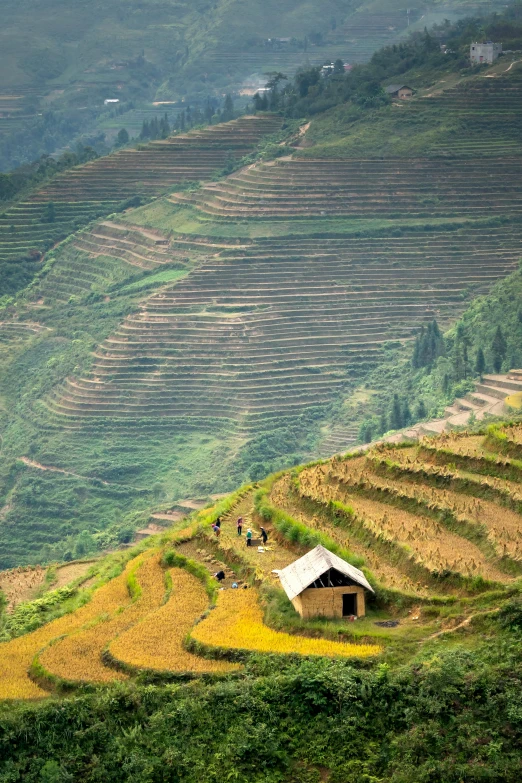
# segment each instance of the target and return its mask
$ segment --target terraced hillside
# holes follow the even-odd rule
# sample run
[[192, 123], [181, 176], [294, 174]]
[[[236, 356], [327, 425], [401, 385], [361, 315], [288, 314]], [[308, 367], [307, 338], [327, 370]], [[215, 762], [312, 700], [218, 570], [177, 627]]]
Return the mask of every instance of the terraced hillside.
[[[506, 600], [520, 591], [522, 568], [521, 424], [494, 428], [483, 435], [452, 434], [403, 448], [386, 446], [277, 474], [266, 480], [255, 492], [250, 486], [195, 514], [190, 525], [180, 522], [177, 529], [126, 554], [113, 555], [111, 563], [82, 573], [79, 583], [90, 575], [90, 586], [79, 599], [80, 606], [31, 632], [0, 645], [0, 699], [41, 698], [52, 690], [125, 680], [141, 673], [165, 679], [232, 674], [240, 678], [251, 653], [295, 654], [336, 658], [393, 657], [399, 644], [403, 655], [414, 655], [420, 645], [467, 627], [473, 640], [473, 618], [497, 612]], [[300, 620], [282, 591], [277, 572], [319, 543], [363, 570], [376, 592], [367, 600], [367, 616], [353, 624], [343, 620]], [[237, 516], [256, 534], [261, 523], [268, 532], [268, 545], [246, 547], [244, 536], [236, 534]], [[516, 452], [517, 460], [500, 454], [496, 445], [507, 441]], [[12, 628], [31, 612], [30, 606], [13, 610]], [[226, 575], [219, 591], [212, 575], [221, 569]], [[210, 526], [220, 516], [221, 533], [216, 537]]]
[[[416, 91], [411, 101], [395, 100], [372, 114], [370, 121], [364, 116], [356, 120], [340, 106], [320, 116], [313, 122], [307, 137], [307, 147], [299, 153], [310, 158], [318, 157], [379, 158], [383, 156], [413, 159], [419, 156], [457, 159], [508, 156], [519, 156], [522, 139], [522, 65], [519, 54], [513, 53], [500, 59], [484, 73], [456, 80], [452, 74], [446, 74], [427, 87], [412, 74], [408, 80]], [[348, 123], [350, 128], [349, 134], [342, 131]]]
[[492, 215], [518, 215], [522, 207], [522, 157], [502, 157], [476, 160], [471, 168], [466, 160], [436, 161], [411, 158], [406, 166], [402, 159], [332, 161], [304, 159], [293, 159], [249, 167], [221, 182], [209, 184], [194, 194], [175, 194], [171, 197], [176, 203], [193, 205], [206, 214], [220, 218], [239, 218], [277, 220], [299, 217], [327, 218], [338, 217], [385, 219], [396, 219], [406, 215], [408, 219], [445, 218], [459, 219], [482, 218]]
[[281, 124], [280, 119], [272, 116], [259, 117], [245, 117], [231, 122], [148, 144], [136, 149], [126, 149], [69, 170], [23, 201], [12, 206], [0, 215], [0, 261], [13, 261], [26, 257], [36, 257], [53, 244], [84, 224], [98, 217], [114, 212], [128, 199], [140, 196], [146, 199], [171, 190], [174, 186], [187, 181], [194, 182], [210, 178], [232, 157], [239, 159], [253, 150], [263, 136], [277, 130]]
[[[155, 239], [124, 223], [105, 223], [78, 237], [75, 245], [100, 259], [111, 258], [133, 263], [147, 258], [152, 265], [200, 257], [190, 274], [144, 299], [140, 311], [127, 317], [120, 327], [97, 348], [89, 376], [72, 378], [46, 402], [54, 415], [75, 426], [143, 423], [147, 420], [199, 427], [240, 426], [248, 430], [271, 429], [284, 419], [326, 407], [347, 383], [353, 383], [378, 362], [387, 340], [408, 339], [417, 324], [437, 316], [444, 325], [461, 310], [465, 292], [483, 290], [516, 267], [520, 251], [520, 232], [515, 225], [500, 229], [463, 228], [454, 232], [417, 232], [398, 236], [383, 233], [376, 237], [329, 236], [323, 239], [290, 237], [236, 240], [175, 237], [155, 250]], [[78, 290], [82, 279], [72, 279], [73, 268], [82, 268], [74, 258], [68, 279], [63, 259], [39, 289], [40, 294], [60, 292], [62, 300]]]

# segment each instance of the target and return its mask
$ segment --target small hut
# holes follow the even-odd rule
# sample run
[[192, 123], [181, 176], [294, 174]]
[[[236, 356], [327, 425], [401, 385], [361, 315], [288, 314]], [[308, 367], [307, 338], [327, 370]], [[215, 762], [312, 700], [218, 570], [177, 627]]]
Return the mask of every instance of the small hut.
[[354, 616], [361, 617], [365, 615], [365, 590], [374, 592], [362, 572], [322, 546], [319, 545], [305, 555], [279, 572], [278, 576], [288, 597], [302, 618], [321, 616], [333, 618]]
[[391, 96], [391, 97], [398, 98], [402, 100], [407, 100], [413, 98], [414, 90], [410, 87], [406, 85], [398, 84], [393, 84], [385, 87], [385, 93]]

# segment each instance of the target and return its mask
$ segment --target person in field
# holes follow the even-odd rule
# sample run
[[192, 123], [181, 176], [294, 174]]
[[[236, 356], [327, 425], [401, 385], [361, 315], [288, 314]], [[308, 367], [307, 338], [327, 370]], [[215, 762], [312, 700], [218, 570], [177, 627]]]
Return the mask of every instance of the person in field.
[[246, 535], [246, 543], [247, 547], [250, 547], [252, 544], [252, 533], [251, 529], [248, 529]]
[[242, 517], [239, 517], [237, 520], [237, 532], [240, 537], [242, 534], [243, 521]]
[[264, 527], [260, 527], [261, 534], [262, 540], [262, 544], [265, 545], [266, 545], [268, 539], [268, 535]]
[[214, 576], [219, 583], [225, 579], [225, 574], [223, 570], [219, 570]]

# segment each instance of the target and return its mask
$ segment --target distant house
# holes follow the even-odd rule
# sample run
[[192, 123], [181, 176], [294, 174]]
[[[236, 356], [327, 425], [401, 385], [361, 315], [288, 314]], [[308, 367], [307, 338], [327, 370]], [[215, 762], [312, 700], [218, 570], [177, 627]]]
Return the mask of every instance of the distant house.
[[494, 62], [502, 52], [502, 43], [489, 42], [483, 43], [479, 43], [475, 42], [470, 44], [470, 58], [471, 64], [478, 64], [485, 63], [490, 64]]
[[362, 572], [319, 544], [304, 556], [280, 571], [278, 575], [284, 590], [301, 617], [306, 618], [319, 616], [332, 617], [361, 617], [365, 615], [365, 591], [374, 592]]
[[104, 105], [109, 105], [116, 104], [120, 102], [119, 99], [105, 99], [104, 101]]
[[410, 87], [406, 85], [397, 84], [393, 84], [385, 87], [384, 89], [386, 93], [392, 97], [398, 98], [402, 100], [407, 100], [413, 98], [414, 90]]

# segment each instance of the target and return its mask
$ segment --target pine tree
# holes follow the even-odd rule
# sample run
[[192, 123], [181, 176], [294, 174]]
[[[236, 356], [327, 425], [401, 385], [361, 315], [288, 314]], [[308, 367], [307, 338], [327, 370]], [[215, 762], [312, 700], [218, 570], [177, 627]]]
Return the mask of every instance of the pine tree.
[[157, 116], [150, 121], [149, 129], [150, 127], [150, 138], [153, 140], [160, 138], [160, 127]]
[[222, 116], [222, 121], [226, 122], [232, 120], [234, 116], [234, 106], [232, 98], [230, 94], [227, 94], [225, 98], [223, 111]]
[[427, 413], [424, 401], [421, 399], [418, 403], [416, 410], [416, 419], [419, 420], [425, 419], [427, 417]]
[[399, 398], [397, 393], [395, 393], [393, 399], [392, 407], [390, 415], [390, 428], [396, 430], [402, 428], [402, 414], [400, 402]]
[[170, 134], [171, 129], [170, 126], [167, 113], [163, 117], [160, 122], [160, 130], [161, 138], [166, 139]]
[[402, 408], [402, 426], [407, 426], [411, 423], [412, 419], [411, 411], [407, 399], [405, 399]]
[[383, 411], [381, 414], [379, 424], [379, 431], [381, 435], [388, 431], [388, 422], [387, 417], [385, 412]]
[[482, 376], [485, 370], [485, 358], [483, 350], [480, 346], [476, 354], [475, 371], [479, 376]]
[[493, 357], [493, 365], [496, 373], [500, 372], [501, 367], [507, 351], [507, 344], [500, 325], [497, 328], [492, 344], [491, 349]]
[[142, 128], [140, 134], [140, 139], [144, 140], [145, 139], [149, 139], [150, 137], [150, 129], [149, 124], [147, 120], [143, 120]]
[[440, 356], [444, 354], [445, 350], [444, 340], [437, 323], [434, 319], [426, 328], [422, 325], [420, 333], [416, 336], [411, 363], [413, 368], [430, 367], [436, 360]]

